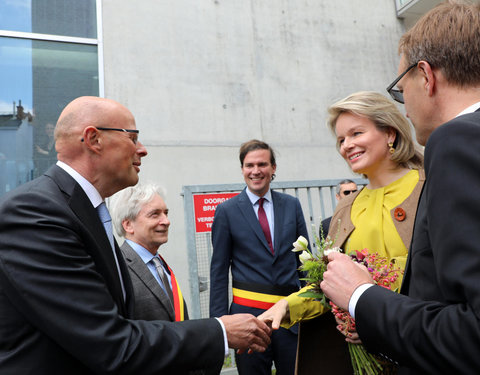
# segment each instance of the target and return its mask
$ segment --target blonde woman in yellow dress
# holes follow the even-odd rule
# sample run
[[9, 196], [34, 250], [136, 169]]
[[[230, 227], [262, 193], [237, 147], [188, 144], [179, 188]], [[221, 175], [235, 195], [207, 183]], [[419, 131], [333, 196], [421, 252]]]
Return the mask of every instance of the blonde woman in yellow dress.
[[[347, 253], [353, 250], [368, 249], [395, 262], [398, 267], [404, 268], [411, 240], [417, 204], [425, 178], [422, 168], [423, 156], [418, 146], [414, 143], [410, 124], [391, 101], [382, 95], [374, 92], [357, 92], [334, 104], [328, 109], [329, 115], [328, 124], [337, 139], [337, 148], [352, 170], [368, 178], [368, 184], [358, 193], [352, 194], [340, 201], [333, 215], [329, 232], [330, 238], [335, 239], [334, 246], [339, 246]], [[289, 296], [279, 302], [259, 317], [271, 322], [275, 329], [280, 323], [286, 327], [302, 321], [297, 361], [297, 374], [321, 373], [353, 374], [345, 338], [337, 330], [333, 314], [322, 314], [329, 310], [316, 301], [298, 296], [299, 292]], [[360, 342], [357, 334], [353, 333], [346, 340], [356, 343]], [[321, 314], [319, 318], [307, 321]], [[396, 282], [400, 285], [401, 279]]]

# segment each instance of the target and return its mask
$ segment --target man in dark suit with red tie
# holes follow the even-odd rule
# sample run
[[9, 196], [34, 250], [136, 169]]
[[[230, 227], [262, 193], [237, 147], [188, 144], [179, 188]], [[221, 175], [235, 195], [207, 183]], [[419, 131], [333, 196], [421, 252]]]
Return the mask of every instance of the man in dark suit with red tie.
[[[294, 243], [300, 235], [308, 237], [303, 213], [298, 199], [289, 195], [272, 191], [269, 186], [276, 170], [275, 153], [269, 145], [259, 140], [252, 140], [242, 144], [240, 151], [240, 160], [242, 173], [247, 186], [240, 194], [221, 204], [217, 207], [212, 228], [213, 253], [211, 263], [210, 286], [210, 316], [215, 317], [243, 312], [259, 315], [284, 296], [298, 290], [301, 285], [300, 279], [298, 254], [291, 251]], [[278, 375], [290, 375], [294, 373], [297, 341], [297, 332], [296, 327], [290, 330], [281, 328], [272, 335], [272, 343], [265, 353], [244, 354], [236, 355], [237, 367], [240, 375], [270, 374], [273, 361]], [[233, 301], [229, 308], [228, 289], [230, 268], [232, 273]]]
[[[111, 222], [103, 200], [120, 190], [137, 183], [142, 158], [148, 153], [138, 138], [134, 117], [128, 109], [113, 100], [94, 97], [81, 97], [68, 104], [61, 114], [56, 127], [55, 136], [59, 162], [40, 177], [3, 196], [0, 200], [0, 369], [1, 375], [46, 374], [185, 374], [191, 369], [222, 365], [227, 345], [234, 348], [263, 350], [269, 343], [269, 329], [251, 315], [225, 316], [218, 320], [208, 319], [177, 322], [134, 320], [133, 315], [134, 301], [132, 283], [118, 246], [112, 237]], [[96, 208], [103, 208], [102, 215]]]
[[405, 109], [415, 128], [417, 139], [425, 148], [425, 168], [426, 180], [419, 203], [401, 294], [395, 293], [374, 284], [367, 271], [354, 264], [343, 254], [332, 254], [321, 287], [334, 303], [350, 312], [355, 317], [358, 333], [366, 348], [374, 353], [380, 353], [399, 363], [399, 374], [478, 374], [480, 369], [480, 232], [480, 102], [480, 5], [455, 4], [448, 2], [435, 7], [421, 18], [400, 40], [400, 53], [399, 76], [387, 89], [394, 99], [405, 104]]

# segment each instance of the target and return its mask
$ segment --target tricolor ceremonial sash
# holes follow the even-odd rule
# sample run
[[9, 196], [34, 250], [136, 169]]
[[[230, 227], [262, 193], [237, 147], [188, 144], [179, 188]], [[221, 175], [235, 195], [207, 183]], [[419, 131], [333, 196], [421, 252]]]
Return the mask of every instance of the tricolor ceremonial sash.
[[240, 282], [234, 280], [232, 288], [233, 298], [233, 302], [240, 305], [262, 309], [268, 309], [281, 299], [290, 294], [299, 291], [297, 287], [288, 286], [266, 285], [251, 283]]
[[182, 293], [180, 287], [177, 282], [175, 276], [173, 272], [165, 260], [158, 254], [168, 269], [171, 279], [172, 292], [174, 301], [175, 321], [184, 321], [185, 316], [184, 301]]

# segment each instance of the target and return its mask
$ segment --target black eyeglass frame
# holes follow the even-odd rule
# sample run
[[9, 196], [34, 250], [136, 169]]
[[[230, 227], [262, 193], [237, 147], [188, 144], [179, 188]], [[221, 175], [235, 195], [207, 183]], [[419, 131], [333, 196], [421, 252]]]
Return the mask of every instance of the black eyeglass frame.
[[351, 190], [345, 190], [341, 192], [342, 194], [346, 196], [352, 194], [350, 193], [354, 193], [358, 191], [358, 189], [355, 189]]
[[99, 130], [112, 131], [119, 131], [123, 132], [139, 134], [139, 130], [135, 129], [131, 129], [115, 128], [95, 127]]
[[[135, 129], [131, 129], [115, 128], [98, 127], [94, 127], [98, 130], [111, 131], [118, 131], [122, 132], [129, 133], [139, 134], [139, 130]], [[84, 140], [82, 137], [81, 142], [84, 142]], [[138, 142], [136, 141], [138, 140], [134, 140], [134, 143]]]
[[392, 98], [394, 100], [402, 104], [404, 104], [403, 92], [397, 89], [394, 89], [395, 85], [412, 69], [417, 66], [419, 62], [416, 62], [408, 67], [405, 71], [396, 78], [386, 89], [386, 90]]

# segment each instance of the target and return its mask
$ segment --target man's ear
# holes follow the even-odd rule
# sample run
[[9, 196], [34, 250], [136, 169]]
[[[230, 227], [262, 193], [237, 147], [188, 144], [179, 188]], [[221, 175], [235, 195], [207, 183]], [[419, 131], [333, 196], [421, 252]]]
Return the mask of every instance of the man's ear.
[[133, 226], [131, 220], [127, 219], [124, 219], [122, 222], [122, 226], [127, 235], [129, 234], [133, 234], [134, 233]]
[[96, 153], [99, 153], [102, 147], [101, 142], [100, 132], [93, 126], [87, 126], [83, 131], [82, 136], [82, 141], [87, 147], [87, 148]]
[[432, 96], [434, 92], [437, 77], [433, 69], [429, 63], [423, 60], [419, 62], [417, 67], [419, 71], [418, 74], [421, 74], [423, 79], [424, 79], [424, 88], [428, 96]]

